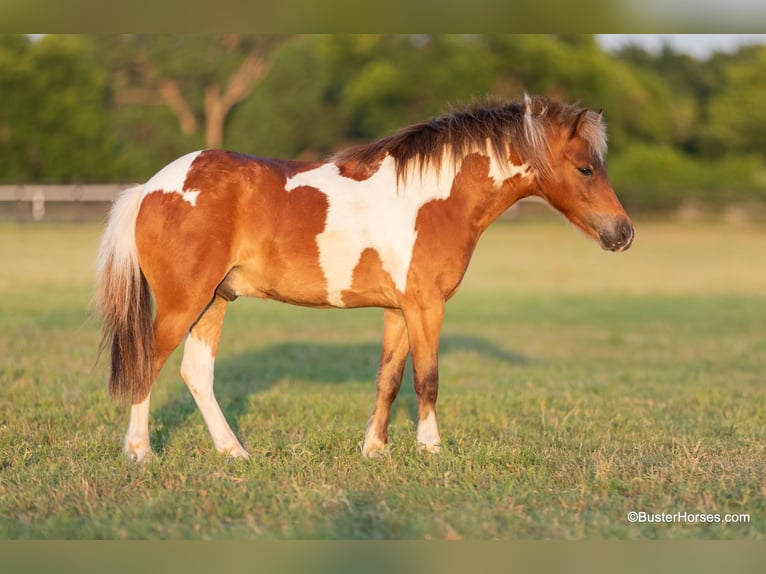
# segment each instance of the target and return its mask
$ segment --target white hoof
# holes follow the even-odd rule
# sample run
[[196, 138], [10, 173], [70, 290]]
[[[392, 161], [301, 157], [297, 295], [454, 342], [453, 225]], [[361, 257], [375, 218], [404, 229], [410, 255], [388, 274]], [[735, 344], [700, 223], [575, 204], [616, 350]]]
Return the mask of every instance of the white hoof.
[[435, 413], [431, 412], [425, 419], [420, 420], [418, 424], [416, 437], [418, 448], [420, 452], [426, 452], [437, 455], [440, 451], [440, 438], [436, 421]]
[[148, 442], [142, 442], [126, 442], [125, 445], [124, 452], [129, 459], [134, 462], [141, 463], [149, 461], [153, 457], [153, 452]]
[[377, 458], [384, 455], [388, 454], [388, 445], [378, 439], [373, 440], [366, 440], [362, 448], [362, 453], [364, 457], [369, 458]]
[[227, 448], [218, 449], [222, 454], [226, 454], [228, 457], [236, 459], [238, 458], [247, 459], [251, 458], [249, 454], [241, 445], [237, 444]]
[[436, 444], [428, 445], [422, 443], [418, 443], [418, 451], [422, 453], [423, 452], [436, 455], [440, 453], [440, 444]]

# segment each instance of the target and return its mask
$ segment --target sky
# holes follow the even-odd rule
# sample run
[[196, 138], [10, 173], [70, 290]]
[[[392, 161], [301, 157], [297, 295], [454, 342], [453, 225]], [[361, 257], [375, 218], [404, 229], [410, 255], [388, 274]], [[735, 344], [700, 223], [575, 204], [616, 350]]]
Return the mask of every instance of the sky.
[[700, 59], [705, 59], [718, 50], [727, 52], [736, 51], [741, 45], [757, 43], [766, 45], [766, 34], [602, 34], [597, 36], [599, 42], [606, 50], [616, 50], [628, 44], [637, 44], [652, 52], [658, 52], [664, 44], [668, 44], [677, 51], [689, 54]]

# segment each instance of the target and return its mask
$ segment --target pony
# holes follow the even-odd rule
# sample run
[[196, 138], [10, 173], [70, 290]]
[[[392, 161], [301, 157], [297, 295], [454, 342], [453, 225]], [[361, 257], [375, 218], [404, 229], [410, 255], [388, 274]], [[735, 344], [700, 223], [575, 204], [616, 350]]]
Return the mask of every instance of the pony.
[[249, 457], [227, 422], [213, 393], [214, 363], [227, 306], [239, 296], [266, 298], [314, 308], [383, 307], [384, 326], [374, 408], [364, 435], [362, 454], [371, 458], [389, 449], [387, 429], [391, 407], [399, 391], [407, 356], [412, 356], [414, 388], [418, 402], [417, 443], [420, 450], [437, 454], [441, 448], [435, 408], [439, 388], [438, 351], [445, 304], [457, 292], [482, 231], [521, 198], [541, 198], [607, 251], [628, 250], [634, 238], [634, 228], [608, 181], [606, 163], [607, 135], [602, 113], [542, 96], [525, 97], [511, 101], [485, 99], [403, 129], [382, 139], [338, 152], [324, 161], [300, 161], [260, 157], [214, 149], [192, 152], [168, 164], [144, 184], [122, 191], [111, 210], [98, 253], [96, 305], [104, 326], [100, 350], [111, 348], [110, 396], [132, 403], [123, 450], [138, 462], [152, 455], [148, 428], [151, 387], [171, 351], [184, 341], [181, 374], [201, 412], [218, 451], [232, 457]]

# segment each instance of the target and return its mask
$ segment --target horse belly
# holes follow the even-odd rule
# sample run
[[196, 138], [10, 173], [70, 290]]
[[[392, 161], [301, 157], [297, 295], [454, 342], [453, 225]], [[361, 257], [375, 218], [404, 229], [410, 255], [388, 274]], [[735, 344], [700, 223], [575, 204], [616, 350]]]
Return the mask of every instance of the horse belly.
[[330, 297], [325, 271], [319, 268], [318, 262], [296, 253], [269, 254], [266, 248], [264, 253], [234, 266], [219, 287], [219, 293], [230, 299], [240, 296], [266, 298], [303, 306], [323, 308], [334, 307], [346, 308], [363, 307], [396, 307], [398, 303], [397, 292], [389, 274], [384, 270], [379, 256], [374, 249], [367, 249], [363, 251], [353, 269], [351, 283], [348, 289], [341, 290], [340, 297]]

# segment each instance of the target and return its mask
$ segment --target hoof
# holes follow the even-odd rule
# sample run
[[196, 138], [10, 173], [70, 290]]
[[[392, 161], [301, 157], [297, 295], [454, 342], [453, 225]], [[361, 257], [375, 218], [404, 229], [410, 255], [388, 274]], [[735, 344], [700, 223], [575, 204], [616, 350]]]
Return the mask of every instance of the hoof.
[[441, 449], [440, 444], [431, 445], [427, 445], [422, 443], [418, 443], [418, 451], [422, 453], [426, 453], [434, 455], [438, 455]]
[[369, 426], [365, 433], [364, 442], [362, 448], [362, 453], [365, 458], [376, 458], [382, 455], [388, 454], [388, 449], [387, 440], [379, 436], [372, 426]]
[[378, 458], [389, 454], [389, 450], [388, 445], [379, 441], [375, 441], [370, 443], [365, 443], [362, 449], [362, 453], [365, 458]]
[[251, 455], [240, 445], [238, 444], [228, 448], [220, 449], [219, 448], [219, 452], [226, 455], [230, 458], [235, 459], [249, 459]]
[[124, 451], [128, 459], [137, 463], [145, 463], [151, 460], [154, 454], [149, 445], [142, 443], [126, 443]]

